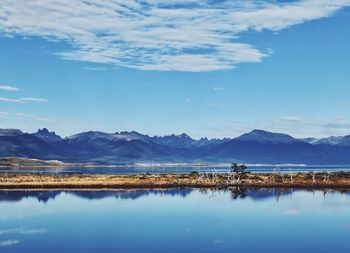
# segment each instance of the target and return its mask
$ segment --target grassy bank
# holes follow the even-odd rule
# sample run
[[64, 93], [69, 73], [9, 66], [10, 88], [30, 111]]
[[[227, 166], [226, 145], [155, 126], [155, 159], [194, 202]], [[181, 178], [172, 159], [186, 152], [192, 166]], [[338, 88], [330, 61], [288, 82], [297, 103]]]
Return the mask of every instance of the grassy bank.
[[195, 173], [187, 174], [147, 174], [125, 175], [110, 175], [66, 174], [47, 175], [43, 174], [0, 174], [0, 188], [3, 189], [109, 189], [132, 188], [162, 188], [181, 187], [204, 188], [219, 188], [242, 187], [279, 187], [302, 188], [346, 188], [350, 187], [350, 172], [335, 172], [333, 173], [299, 173], [279, 174], [275, 173], [253, 174], [246, 174], [239, 181], [235, 175], [227, 173], [223, 174], [204, 173], [202, 174]]

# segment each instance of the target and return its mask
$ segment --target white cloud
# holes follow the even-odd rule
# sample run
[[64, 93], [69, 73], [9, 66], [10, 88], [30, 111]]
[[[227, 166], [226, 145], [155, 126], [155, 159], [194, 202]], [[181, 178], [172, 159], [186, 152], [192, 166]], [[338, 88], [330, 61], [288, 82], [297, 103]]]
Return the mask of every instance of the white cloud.
[[16, 229], [0, 230], [0, 235], [9, 234], [17, 234], [26, 235], [39, 234], [46, 233], [47, 231], [47, 229], [32, 229], [18, 228]]
[[24, 235], [42, 234], [47, 232], [47, 229], [19, 229], [18, 228], [17, 233]]
[[7, 247], [15, 245], [19, 243], [19, 241], [17, 240], [7, 240], [3, 241], [0, 241], [0, 247]]
[[82, 69], [90, 71], [103, 71], [108, 70], [106, 68], [98, 67], [85, 67]]
[[294, 136], [299, 137], [318, 137], [316, 138], [328, 137], [332, 135], [337, 135], [342, 136], [350, 134], [350, 121], [342, 117], [322, 118], [303, 118], [296, 116], [288, 116], [271, 120], [271, 122], [264, 124], [264, 128], [268, 130], [288, 133]]
[[21, 101], [32, 102], [40, 102], [44, 103], [49, 102], [48, 100], [43, 98], [38, 98], [27, 97], [23, 98], [20, 98]]
[[62, 119], [54, 118], [50, 118], [33, 115], [29, 114], [19, 113], [6, 112], [0, 111], [0, 118], [6, 119], [19, 120], [32, 120], [36, 121], [53, 122], [62, 121]]
[[224, 91], [224, 88], [220, 87], [213, 87], [213, 90], [218, 91]]
[[170, 0], [161, 1], [155, 0], [138, 1], [134, 0], [107, 0], [103, 1], [93, 0], [42, 0], [38, 1], [2, 0], [0, 4], [0, 32], [6, 36], [39, 36], [48, 40], [60, 41], [70, 44], [72, 48], [55, 54], [65, 59], [108, 64], [146, 70], [170, 71], [169, 70], [196, 72], [231, 69], [241, 63], [250, 62], [259, 62], [265, 57], [270, 55], [270, 48], [264, 52], [258, 49], [254, 45], [239, 42], [240, 34], [246, 31], [251, 31], [255, 32], [263, 30], [278, 31], [308, 21], [328, 17], [345, 7], [350, 5], [350, 0], [308, 0], [283, 2], [250, 0], [244, 1], [220, 1], [216, 2], [207, 0], [190, 1]]
[[282, 120], [293, 122], [298, 122], [303, 120], [301, 117], [297, 116], [284, 116], [283, 115]]
[[22, 103], [24, 102], [20, 99], [14, 99], [10, 98], [0, 97], [0, 102], [4, 102], [17, 103]]
[[17, 103], [34, 102], [40, 102], [44, 103], [49, 102], [47, 99], [41, 98], [36, 98], [28, 97], [15, 99], [11, 98], [0, 97], [0, 102], [4, 102]]
[[286, 117], [281, 117], [256, 121], [252, 122], [240, 120], [240, 121], [228, 121], [219, 123], [215, 122], [208, 123], [207, 125], [196, 125], [196, 128], [193, 134], [190, 135], [196, 138], [200, 138], [204, 136], [215, 138], [221, 138], [228, 137], [233, 138], [256, 129], [260, 129], [272, 132], [289, 134], [297, 138], [302, 138], [311, 137], [322, 138], [332, 136], [341, 136], [350, 135], [350, 120], [342, 117], [320, 118], [311, 118], [296, 116], [284, 116]]
[[9, 91], [19, 91], [19, 88], [12, 86], [4, 85], [0, 85], [0, 90]]

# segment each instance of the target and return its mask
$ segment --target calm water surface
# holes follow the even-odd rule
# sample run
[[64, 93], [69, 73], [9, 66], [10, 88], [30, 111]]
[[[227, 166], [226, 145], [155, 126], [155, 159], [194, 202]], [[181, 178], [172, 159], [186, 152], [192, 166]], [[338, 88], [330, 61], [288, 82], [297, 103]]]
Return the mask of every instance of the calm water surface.
[[105, 191], [76, 191], [72, 192], [52, 191], [0, 191], [0, 253], [15, 252], [124, 252], [275, 252], [325, 252], [350, 253], [350, 193], [314, 191], [272, 190], [247, 190], [223, 191], [180, 189], [169, 190]]
[[[0, 173], [33, 173], [56, 174], [72, 174], [76, 173], [87, 174], [125, 174], [160, 173], [189, 173], [193, 171], [202, 172], [211, 172], [224, 173], [230, 171], [229, 165], [217, 165], [219, 166], [197, 167], [136, 167], [128, 166], [112, 167], [84, 168], [80, 167], [58, 168], [0, 168]], [[346, 171], [350, 171], [350, 166], [249, 166], [248, 170], [254, 173], [257, 172], [261, 173], [274, 172], [288, 173], [291, 172], [307, 172], [311, 171], [318, 172]]]

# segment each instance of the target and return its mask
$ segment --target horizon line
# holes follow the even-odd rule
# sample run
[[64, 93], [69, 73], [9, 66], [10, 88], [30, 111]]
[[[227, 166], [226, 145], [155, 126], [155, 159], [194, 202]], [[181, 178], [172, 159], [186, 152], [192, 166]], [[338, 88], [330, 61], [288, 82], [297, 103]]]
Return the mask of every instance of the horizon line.
[[184, 132], [179, 134], [171, 133], [173, 134], [156, 135], [144, 133], [138, 131], [132, 130], [126, 131], [128, 130], [122, 130], [114, 132], [105, 131], [97, 130], [91, 130], [78, 132], [74, 134], [64, 136], [56, 133], [56, 131], [50, 131], [49, 128], [44, 127], [40, 128], [35, 132], [23, 131], [21, 129], [17, 128], [1, 128], [0, 126], [0, 131], [3, 130], [18, 130], [22, 132], [24, 134], [34, 134], [38, 132], [40, 131], [38, 130], [45, 130], [45, 128], [48, 132], [56, 134], [58, 136], [63, 139], [67, 138], [84, 133], [95, 132], [97, 132], [107, 134], [115, 134], [130, 133], [134, 133], [147, 136], [151, 138], [157, 137], [178, 136], [185, 135], [192, 139], [193, 140], [198, 141], [202, 139], [214, 140], [235, 139], [240, 137], [243, 135], [251, 133], [255, 131], [259, 131], [274, 134], [279, 134], [286, 135], [293, 138], [294, 139], [299, 140], [310, 139], [314, 139], [319, 140], [332, 137], [345, 137], [350, 135], [332, 135], [324, 137], [320, 137], [318, 138], [310, 136], [310, 137], [297, 138], [290, 134], [283, 132], [274, 132], [262, 129], [254, 129], [243, 133], [237, 136], [233, 137], [211, 138], [205, 136], [198, 138], [194, 138], [192, 137], [188, 134]]

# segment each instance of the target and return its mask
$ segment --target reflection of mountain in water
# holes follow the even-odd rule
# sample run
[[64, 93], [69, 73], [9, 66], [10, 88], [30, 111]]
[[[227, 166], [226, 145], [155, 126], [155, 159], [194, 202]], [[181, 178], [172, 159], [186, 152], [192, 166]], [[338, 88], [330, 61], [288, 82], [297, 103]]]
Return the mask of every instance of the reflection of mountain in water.
[[[174, 188], [172, 189], [156, 190], [152, 189], [146, 190], [128, 190], [106, 191], [0, 191], [0, 202], [4, 201], [13, 202], [28, 198], [34, 198], [41, 202], [46, 203], [49, 199], [54, 199], [61, 194], [64, 193], [76, 196], [80, 198], [93, 200], [96, 199], [110, 198], [123, 199], [130, 199], [132, 200], [151, 195], [168, 196], [179, 196], [186, 197], [194, 191], [193, 189], [182, 189]], [[275, 198], [277, 201], [281, 197], [293, 194], [296, 191], [302, 191], [304, 190], [286, 189], [263, 189], [241, 188], [232, 188], [224, 190], [199, 189], [199, 192], [203, 194], [210, 194], [214, 195], [218, 191], [227, 193], [231, 195], [232, 200], [249, 198], [255, 201], [259, 201], [270, 198]], [[350, 195], [350, 191], [342, 192], [343, 193]], [[324, 194], [329, 193], [325, 189]]]
[[118, 199], [135, 199], [146, 196], [151, 195], [177, 196], [185, 197], [193, 191], [192, 189], [181, 189], [173, 188], [175, 189], [157, 190], [129, 190], [107, 191], [0, 191], [0, 201], [19, 201], [26, 198], [36, 198], [38, 201], [46, 203], [49, 199], [54, 199], [61, 194], [65, 193], [80, 197], [80, 198], [89, 199], [117, 198]]
[[[275, 198], [277, 202], [281, 197], [290, 196], [295, 192], [302, 191], [308, 191], [304, 189], [281, 188], [274, 189], [274, 188], [259, 189], [245, 188], [241, 188], [235, 187], [237, 188], [231, 188], [227, 190], [224, 190], [231, 193], [231, 197], [233, 200], [240, 199], [249, 198], [255, 201], [260, 201], [271, 198]], [[349, 195], [350, 197], [350, 190], [333, 190], [325, 189], [323, 190], [319, 190], [317, 191], [322, 191], [324, 195], [331, 193], [338, 192]], [[309, 189], [310, 192], [313, 189]]]
[[62, 191], [0, 191], [0, 202], [5, 201], [14, 202], [19, 201], [26, 198], [35, 198], [39, 201], [42, 202], [46, 202], [50, 199], [54, 199], [56, 196], [60, 195]]
[[206, 189], [200, 189], [201, 194], [210, 194], [215, 195], [215, 193], [219, 192], [223, 192], [231, 195], [232, 200], [249, 198], [255, 201], [263, 200], [265, 199], [272, 198], [272, 197], [277, 199], [280, 197], [292, 194], [296, 190], [290, 189], [285, 189], [263, 188], [257, 189], [251, 188], [235, 187], [231, 187], [227, 189], [214, 190]]
[[174, 196], [180, 196], [185, 197], [193, 191], [192, 189], [182, 189], [172, 188], [174, 189], [158, 190], [131, 190], [109, 191], [77, 191], [69, 192], [69, 193], [82, 198], [93, 199], [102, 199], [108, 197], [110, 197], [120, 199], [135, 199], [146, 196], [151, 195]]

